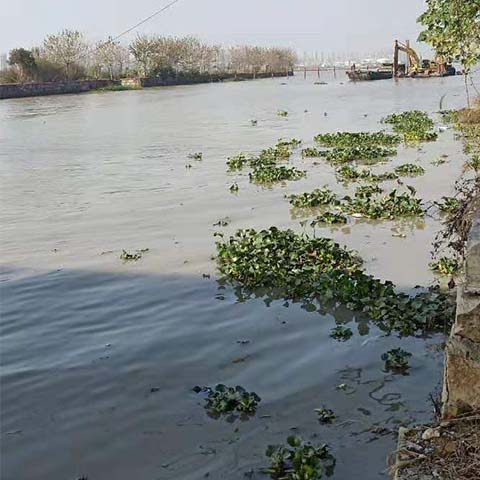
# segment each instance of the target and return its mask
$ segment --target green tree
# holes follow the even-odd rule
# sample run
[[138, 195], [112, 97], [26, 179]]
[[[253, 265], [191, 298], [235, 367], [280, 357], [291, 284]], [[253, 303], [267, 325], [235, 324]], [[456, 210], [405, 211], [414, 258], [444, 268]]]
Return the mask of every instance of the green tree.
[[17, 67], [19, 69], [20, 77], [21, 81], [31, 80], [35, 74], [36, 68], [36, 62], [34, 57], [31, 51], [23, 48], [18, 48], [10, 51], [9, 56], [9, 61], [10, 65]]
[[418, 18], [418, 22], [424, 26], [425, 30], [420, 33], [418, 40], [427, 42], [435, 49], [438, 54], [443, 56], [448, 60], [456, 60], [462, 63], [468, 104], [470, 104], [468, 88], [468, 78], [472, 68], [480, 59], [480, 0], [426, 0], [427, 10]]

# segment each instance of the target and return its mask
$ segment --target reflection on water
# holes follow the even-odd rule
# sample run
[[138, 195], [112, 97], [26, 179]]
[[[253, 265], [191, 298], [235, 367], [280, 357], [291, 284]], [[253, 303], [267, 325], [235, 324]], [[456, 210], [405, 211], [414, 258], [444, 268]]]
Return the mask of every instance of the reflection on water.
[[[87, 478], [146, 479], [240, 479], [264, 466], [266, 445], [282, 443], [291, 432], [330, 445], [337, 459], [334, 479], [353, 479], [360, 470], [366, 479], [385, 478], [385, 457], [393, 449], [396, 426], [430, 418], [428, 396], [441, 379], [441, 337], [400, 339], [341, 307], [303, 305], [260, 292], [252, 296], [217, 281], [213, 262], [215, 222], [228, 216], [231, 224], [220, 228], [227, 236], [238, 228], [288, 227], [302, 229], [283, 196], [329, 185], [339, 195], [351, 194], [353, 186], [337, 184], [332, 166], [295, 155], [292, 164], [308, 171], [307, 178], [266, 190], [249, 183], [247, 174], [226, 173], [226, 157], [242, 152], [255, 153], [283, 138], [301, 137], [308, 147], [316, 133], [340, 130], [379, 130], [383, 115], [415, 107], [433, 112], [445, 92], [444, 109], [463, 105], [461, 77], [424, 81], [345, 83], [330, 81], [320, 89], [313, 85], [314, 79], [294, 78], [283, 86], [276, 80], [152, 89], [140, 91], [13, 100], [0, 102], [2, 269], [1, 477], [6, 480]], [[387, 222], [356, 221], [341, 228], [316, 228], [316, 234], [329, 236], [360, 252], [370, 274], [396, 282], [404, 290], [433, 281], [428, 268], [430, 246], [440, 222], [429, 215], [423, 221]], [[465, 158], [448, 130], [435, 143], [404, 149], [387, 165], [371, 167], [380, 170], [417, 160], [427, 170], [426, 175], [408, 181], [427, 202], [449, 194]], [[244, 386], [263, 397], [257, 415], [247, 422], [211, 420], [191, 387], [220, 383]], [[409, 377], [384, 373], [380, 354], [400, 345], [413, 354]], [[329, 338], [331, 328], [336, 324], [357, 325], [353, 339], [338, 344]], [[328, 427], [318, 424], [313, 410], [323, 404], [334, 409], [338, 420]], [[140, 261], [126, 264], [119, 259], [122, 249], [133, 251], [147, 247], [150, 251]], [[187, 154], [203, 151], [203, 161], [186, 170]], [[448, 163], [432, 165], [440, 155], [448, 155]], [[227, 191], [233, 181], [239, 183], [238, 195]], [[276, 116], [279, 108], [290, 111], [287, 119]]]

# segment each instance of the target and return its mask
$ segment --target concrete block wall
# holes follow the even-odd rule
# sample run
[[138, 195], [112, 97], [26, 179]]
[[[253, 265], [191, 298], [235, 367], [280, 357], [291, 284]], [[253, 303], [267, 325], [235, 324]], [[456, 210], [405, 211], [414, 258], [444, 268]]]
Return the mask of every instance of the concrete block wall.
[[465, 276], [463, 284], [459, 285], [457, 292], [457, 310], [455, 323], [452, 329], [446, 348], [443, 396], [443, 418], [451, 418], [470, 411], [480, 410], [480, 211], [478, 211], [468, 238], [465, 266]]

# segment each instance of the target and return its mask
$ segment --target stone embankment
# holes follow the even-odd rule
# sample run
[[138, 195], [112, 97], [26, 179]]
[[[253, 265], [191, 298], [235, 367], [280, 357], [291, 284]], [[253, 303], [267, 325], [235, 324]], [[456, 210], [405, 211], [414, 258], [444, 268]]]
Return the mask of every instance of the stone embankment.
[[120, 80], [87, 80], [56, 82], [15, 84], [6, 84], [0, 85], [0, 99], [19, 98], [36, 96], [83, 93], [93, 90], [118, 86], [130, 88], [138, 88], [183, 85], [230, 81], [238, 81], [277, 77], [285, 77], [293, 75], [293, 72], [281, 72], [277, 73], [267, 72], [257, 74], [245, 73], [199, 74], [169, 75], [165, 76], [141, 78], [127, 78]]
[[451, 332], [446, 348], [444, 382], [442, 401], [443, 405], [442, 416], [448, 419], [472, 411], [480, 411], [480, 211], [473, 221], [468, 240], [465, 267], [465, 275], [464, 282], [458, 286], [457, 295], [457, 307], [456, 320]]
[[[452, 478], [460, 480], [480, 477], [480, 464], [471, 465], [471, 459], [480, 449], [478, 432], [480, 431], [480, 211], [478, 211], [472, 223], [468, 238], [463, 281], [457, 288], [457, 303], [456, 318], [445, 349], [445, 363], [442, 402], [442, 419], [435, 425], [418, 426], [410, 429], [401, 428], [399, 432], [398, 446], [394, 474], [395, 480], [434, 480]], [[459, 476], [458, 471], [470, 472], [463, 475]]]

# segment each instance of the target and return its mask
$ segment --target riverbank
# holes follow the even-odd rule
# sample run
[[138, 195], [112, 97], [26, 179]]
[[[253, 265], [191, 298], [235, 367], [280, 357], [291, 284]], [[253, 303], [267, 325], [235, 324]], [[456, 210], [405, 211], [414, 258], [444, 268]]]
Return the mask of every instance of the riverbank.
[[151, 77], [145, 78], [127, 78], [119, 80], [110, 80], [106, 79], [96, 80], [85, 80], [54, 82], [15, 84], [6, 84], [0, 85], [0, 99], [6, 99], [53, 95], [85, 93], [94, 90], [110, 90], [115, 91], [137, 89], [152, 87], [188, 85], [229, 81], [240, 81], [260, 79], [293, 76], [293, 72], [262, 72], [256, 74], [242, 73], [188, 74], [172, 76]]
[[464, 258], [463, 274], [457, 279], [456, 318], [446, 345], [442, 401], [438, 409], [439, 420], [435, 423], [400, 429], [395, 467], [393, 471], [396, 480], [424, 480], [445, 479], [466, 480], [480, 478], [480, 253], [480, 199], [478, 171], [480, 156], [480, 101], [473, 108], [447, 114], [455, 122], [456, 128], [462, 136], [469, 158], [465, 165], [465, 173], [457, 183], [456, 197], [458, 205], [445, 220], [441, 246], [455, 251]]

